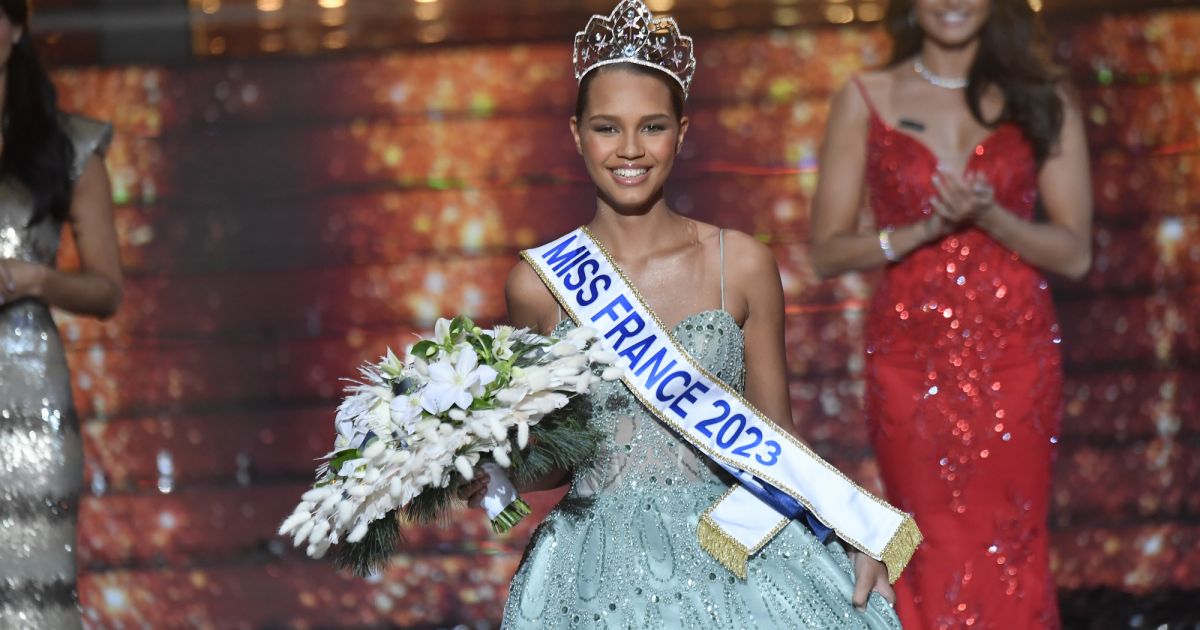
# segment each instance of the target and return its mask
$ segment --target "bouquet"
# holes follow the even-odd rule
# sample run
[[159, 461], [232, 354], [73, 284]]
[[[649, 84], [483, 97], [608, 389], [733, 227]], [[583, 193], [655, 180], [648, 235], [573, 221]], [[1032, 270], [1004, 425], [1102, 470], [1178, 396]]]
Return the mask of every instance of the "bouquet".
[[378, 363], [364, 365], [337, 411], [335, 445], [317, 470], [317, 480], [279, 529], [280, 535], [288, 535], [313, 558], [323, 557], [332, 545], [339, 545], [335, 563], [365, 577], [381, 568], [401, 540], [401, 521], [432, 522], [444, 516], [458, 501], [454, 491], [482, 466], [490, 476], [484, 504], [496, 533], [506, 532], [531, 511], [512, 484], [585, 463], [592, 457], [600, 438], [569, 405], [575, 396], [589, 392], [596, 382], [621, 378], [616, 354], [604, 347], [593, 328], [575, 328], [559, 339], [505, 326], [483, 331], [466, 317], [437, 321], [434, 336], [410, 347], [403, 362], [389, 349]]

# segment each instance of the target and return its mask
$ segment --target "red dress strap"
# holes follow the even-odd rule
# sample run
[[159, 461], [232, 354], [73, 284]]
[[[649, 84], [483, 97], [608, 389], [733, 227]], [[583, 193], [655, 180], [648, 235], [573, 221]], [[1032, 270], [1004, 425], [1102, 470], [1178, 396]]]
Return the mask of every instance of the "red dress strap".
[[879, 118], [878, 112], [867, 90], [861, 81], [858, 75], [851, 76], [851, 82], [855, 85], [873, 117]]

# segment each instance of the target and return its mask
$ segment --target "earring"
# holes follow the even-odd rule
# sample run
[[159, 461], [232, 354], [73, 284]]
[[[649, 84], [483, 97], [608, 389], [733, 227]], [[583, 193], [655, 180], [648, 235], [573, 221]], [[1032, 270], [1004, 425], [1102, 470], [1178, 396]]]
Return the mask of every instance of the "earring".
[[917, 22], [915, 14], [915, 7], [910, 7], [907, 17], [908, 26], [912, 28], [917, 28]]

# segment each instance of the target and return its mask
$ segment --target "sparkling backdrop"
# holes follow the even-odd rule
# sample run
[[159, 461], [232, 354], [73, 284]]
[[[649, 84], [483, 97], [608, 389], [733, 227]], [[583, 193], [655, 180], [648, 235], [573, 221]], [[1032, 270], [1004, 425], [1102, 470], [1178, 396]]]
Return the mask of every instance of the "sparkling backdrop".
[[[64, 108], [115, 122], [118, 134], [109, 157], [127, 285], [125, 308], [103, 324], [60, 314], [84, 425], [88, 495], [81, 508], [81, 597], [93, 627], [216, 628], [494, 625], [534, 518], [504, 537], [492, 536], [479, 514], [465, 514], [448, 528], [415, 531], [386, 574], [368, 582], [339, 575], [325, 562], [310, 562], [272, 535], [332, 440], [331, 420], [344, 376], [388, 345], [399, 347], [441, 314], [464, 312], [486, 323], [504, 320], [502, 282], [518, 251], [566, 231], [590, 217], [590, 188], [566, 132], [575, 93], [567, 45], [525, 45], [457, 48], [300, 60], [207, 61], [195, 66], [67, 69], [56, 73]], [[1054, 567], [1062, 592], [1147, 594], [1200, 590], [1200, 261], [1200, 13], [1179, 11], [1094, 18], [1056, 26], [1060, 54], [1083, 98], [1092, 150], [1097, 219], [1095, 270], [1081, 283], [1054, 282], [1067, 364], [1066, 416], [1054, 496]], [[815, 157], [830, 95], [853, 71], [884, 59], [884, 39], [860, 27], [712, 36], [703, 43], [691, 102], [692, 130], [669, 193], [675, 208], [694, 217], [754, 233], [772, 246], [782, 266], [788, 305], [788, 350], [794, 410], [815, 448], [868, 487], [879, 489], [861, 414], [861, 328], [870, 275], [819, 283], [807, 265], [808, 201], [815, 185]], [[553, 493], [533, 497], [541, 514], [558, 498]], [[76, 264], [69, 244], [62, 264]]]

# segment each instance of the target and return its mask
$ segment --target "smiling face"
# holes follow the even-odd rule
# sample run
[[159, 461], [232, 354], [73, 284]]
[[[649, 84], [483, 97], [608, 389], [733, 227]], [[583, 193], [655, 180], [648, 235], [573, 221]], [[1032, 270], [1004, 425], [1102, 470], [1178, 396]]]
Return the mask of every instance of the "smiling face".
[[660, 77], [619, 67], [595, 70], [581, 116], [571, 118], [571, 127], [577, 148], [591, 177], [597, 186], [601, 201], [623, 215], [644, 212], [662, 200], [662, 190], [687, 131], [688, 119], [677, 115], [667, 77]]
[[988, 19], [991, 9], [992, 0], [915, 0], [914, 5], [914, 15], [918, 26], [931, 41], [946, 48], [958, 48], [969, 44], [975, 40]]

